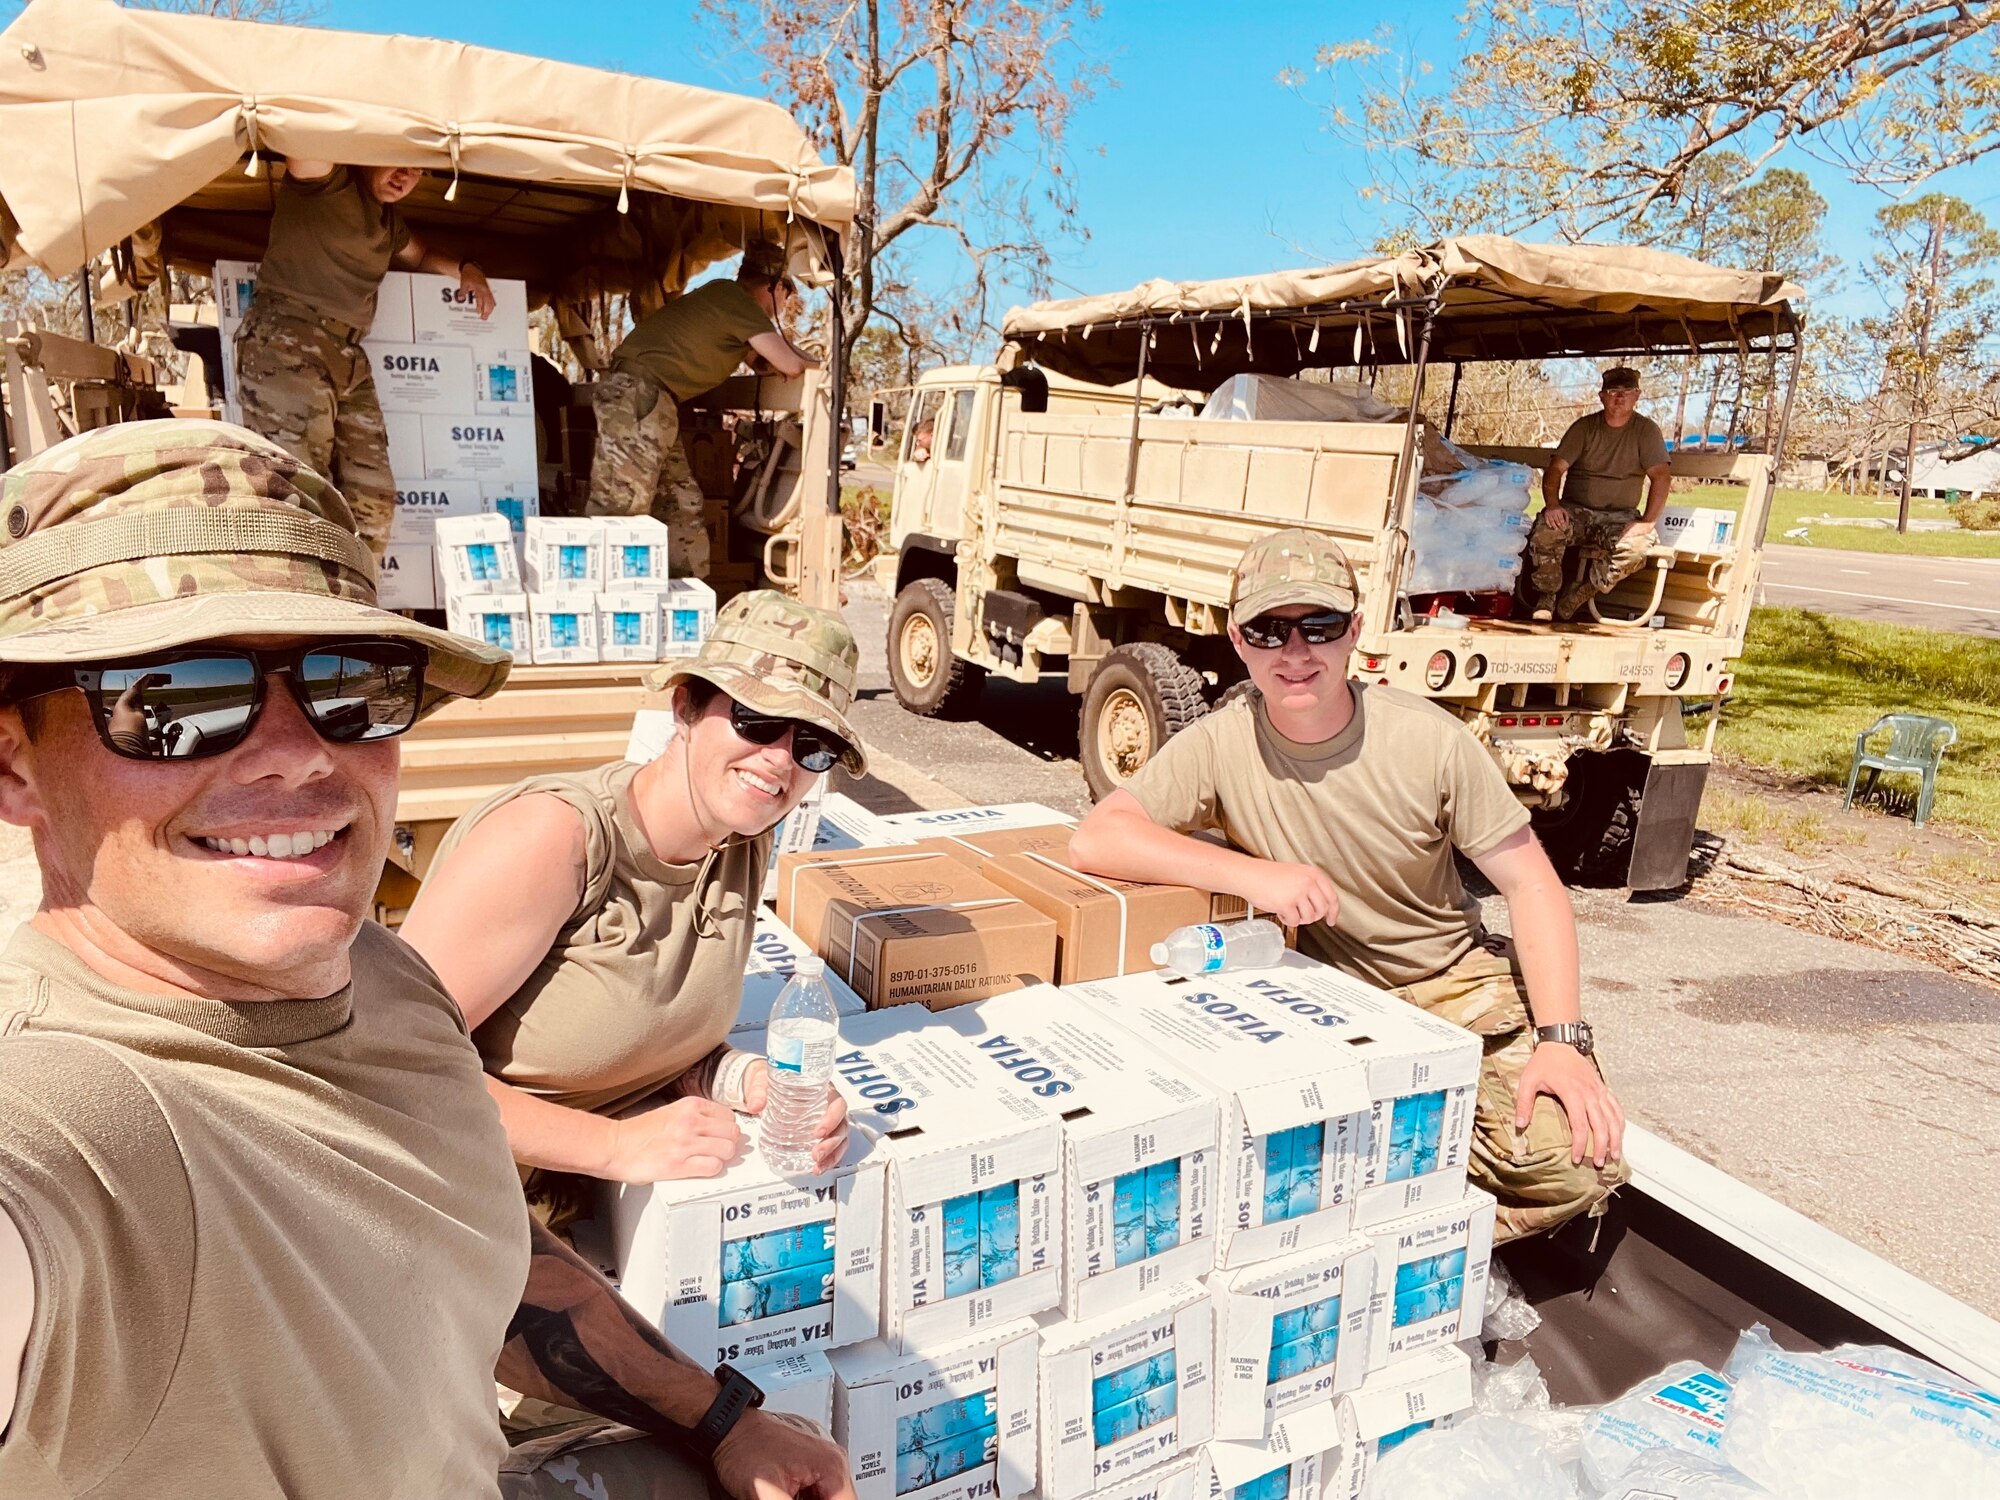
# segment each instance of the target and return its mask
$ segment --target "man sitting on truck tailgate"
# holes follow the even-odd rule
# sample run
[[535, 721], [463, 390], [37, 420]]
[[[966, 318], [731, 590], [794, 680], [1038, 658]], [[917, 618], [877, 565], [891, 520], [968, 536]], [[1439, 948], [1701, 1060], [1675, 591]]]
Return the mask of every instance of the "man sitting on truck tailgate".
[[703, 522], [703, 498], [680, 445], [678, 405], [712, 390], [755, 354], [784, 376], [798, 375], [819, 365], [795, 349], [776, 325], [785, 295], [793, 290], [780, 246], [760, 241], [746, 248], [734, 280], [714, 279], [670, 301], [638, 323], [613, 354], [611, 371], [596, 383], [593, 396], [597, 433], [587, 512], [591, 516], [648, 514], [663, 483], [667, 503], [659, 518], [669, 526], [669, 566], [674, 575], [704, 578], [709, 571], [709, 545]]
[[[506, 653], [376, 609], [373, 564], [336, 489], [272, 443], [221, 423], [160, 421], [102, 428], [54, 446], [0, 477], [0, 819], [32, 830], [44, 896], [0, 956], [0, 1495], [351, 1500], [355, 1497], [708, 1496], [711, 1472], [736, 1500], [799, 1494], [854, 1500], [837, 1446], [741, 1403], [749, 1389], [683, 1361], [572, 1252], [530, 1224], [504, 1134], [458, 1010], [427, 965], [367, 913], [395, 820], [399, 734], [452, 696], [486, 697], [506, 678]], [[509, 1452], [496, 1413], [495, 1375], [518, 1390], [613, 1420], [579, 1423]]]
[[[1621, 365], [1604, 371], [1600, 393], [1601, 411], [1580, 417], [1566, 430], [1542, 479], [1544, 506], [1528, 539], [1531, 587], [1536, 591], [1533, 619], [1570, 621], [1584, 605], [1643, 567], [1670, 492], [1670, 459], [1659, 426], [1636, 410], [1640, 393], [1638, 371]], [[1573, 546], [1579, 557], [1576, 580], [1564, 588], [1564, 553]]]
[[[1567, 895], [1494, 760], [1460, 722], [1423, 698], [1347, 679], [1359, 593], [1347, 558], [1329, 538], [1296, 528], [1271, 534], [1248, 547], [1233, 576], [1230, 635], [1255, 687], [1177, 733], [1124, 787], [1111, 793], [1081, 822], [1070, 843], [1071, 858], [1087, 873], [1230, 892], [1299, 929], [1300, 950], [1480, 1034], [1485, 1045], [1469, 1176], [1499, 1200], [1498, 1234], [1508, 1239], [1549, 1229], [1580, 1213], [1596, 1214], [1628, 1174], [1619, 1159], [1624, 1117], [1591, 1056], [1591, 1031], [1580, 1019], [1577, 935]], [[1507, 900], [1515, 941], [1488, 934], [1452, 863], [1455, 848], [1472, 860]], [[1233, 849], [1187, 836], [1219, 828]]]

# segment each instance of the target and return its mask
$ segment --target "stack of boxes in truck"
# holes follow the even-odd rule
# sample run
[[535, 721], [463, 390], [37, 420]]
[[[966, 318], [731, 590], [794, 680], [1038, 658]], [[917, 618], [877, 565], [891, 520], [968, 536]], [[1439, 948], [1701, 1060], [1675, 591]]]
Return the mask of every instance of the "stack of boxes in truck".
[[[760, 918], [735, 1045], [756, 1052], [778, 988], [804, 952], [826, 956], [839, 1019], [833, 1079], [854, 1124], [849, 1155], [835, 1172], [784, 1184], [748, 1156], [715, 1181], [616, 1189], [609, 1209], [627, 1292], [693, 1355], [747, 1361], [827, 1355], [833, 1422], [864, 1500], [1356, 1500], [1382, 1451], [1471, 1405], [1470, 1363], [1459, 1343], [1480, 1333], [1491, 1252], [1494, 1202], [1465, 1181], [1481, 1052], [1476, 1037], [1294, 952], [1272, 967], [1189, 979], [1135, 965], [1131, 952], [1215, 911], [1206, 895], [1141, 885], [1038, 903], [1061, 882], [1004, 878], [1009, 860], [1066, 867], [1069, 820], [1032, 806], [877, 815], [828, 793], [782, 863], [777, 915]], [[820, 1388], [796, 1376], [784, 1388], [809, 1402]]]

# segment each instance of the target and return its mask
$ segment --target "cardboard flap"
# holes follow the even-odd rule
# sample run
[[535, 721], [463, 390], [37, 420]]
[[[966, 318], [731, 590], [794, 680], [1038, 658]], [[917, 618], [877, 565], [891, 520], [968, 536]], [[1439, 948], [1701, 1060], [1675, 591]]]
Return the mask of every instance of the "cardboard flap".
[[1338, 1448], [1343, 1440], [1336, 1401], [1328, 1400], [1276, 1419], [1268, 1436], [1258, 1443], [1213, 1439], [1207, 1447], [1217, 1480], [1226, 1489], [1245, 1484], [1298, 1459]]
[[1249, 1128], [1254, 1134], [1264, 1135], [1313, 1122], [1367, 1111], [1373, 1103], [1364, 1070], [1356, 1069], [1318, 1070], [1271, 1083], [1238, 1090], [1237, 1097]]
[[1455, 1345], [1435, 1346], [1381, 1371], [1345, 1397], [1355, 1438], [1371, 1442], [1419, 1421], [1434, 1420], [1465, 1409], [1473, 1404], [1469, 1356]]

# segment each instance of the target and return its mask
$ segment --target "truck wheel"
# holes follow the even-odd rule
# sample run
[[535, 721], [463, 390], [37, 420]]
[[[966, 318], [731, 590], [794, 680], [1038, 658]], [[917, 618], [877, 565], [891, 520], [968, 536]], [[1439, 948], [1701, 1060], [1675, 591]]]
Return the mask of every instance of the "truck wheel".
[[1079, 756], [1092, 797], [1098, 800], [1125, 783], [1174, 734], [1207, 713], [1203, 678], [1166, 646], [1155, 643], [1135, 643], [1114, 648], [1102, 660], [1086, 688], [1080, 716]]
[[973, 712], [983, 686], [985, 669], [951, 654], [951, 626], [954, 610], [954, 591], [947, 583], [934, 578], [913, 579], [897, 596], [888, 623], [886, 651], [891, 682], [897, 701], [907, 710], [926, 717], [963, 718]]
[[1630, 862], [1648, 770], [1648, 759], [1638, 750], [1623, 749], [1606, 752], [1577, 754], [1569, 760], [1568, 796], [1561, 808], [1533, 810], [1532, 823], [1554, 866], [1568, 883], [1585, 886], [1618, 886], [1624, 883]]

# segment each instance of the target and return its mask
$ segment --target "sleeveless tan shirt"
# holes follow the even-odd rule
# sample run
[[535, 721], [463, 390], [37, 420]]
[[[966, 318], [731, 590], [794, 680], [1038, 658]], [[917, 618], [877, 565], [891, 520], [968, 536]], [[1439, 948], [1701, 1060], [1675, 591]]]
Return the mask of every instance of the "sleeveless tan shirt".
[[771, 855], [771, 834], [736, 841], [696, 864], [672, 865], [655, 857], [631, 809], [630, 789], [640, 765], [618, 761], [585, 773], [530, 778], [481, 803], [458, 820], [439, 848], [433, 880], [467, 832], [494, 809], [524, 794], [547, 793], [560, 797], [583, 816], [587, 863], [582, 896], [548, 953], [521, 988], [472, 1033], [488, 1073], [524, 1091], [570, 1107], [609, 1115], [674, 1084], [676, 1092], [704, 1095], [738, 1013], [759, 895]]
[[426, 964], [395, 937], [368, 923], [353, 943], [351, 986], [327, 998], [237, 1004], [148, 994], [115, 986], [34, 927], [20, 927], [0, 958], [0, 1211], [16, 1221], [32, 1260], [37, 1300], [17, 1406], [0, 1445], [0, 1494], [14, 1500], [90, 1495], [105, 1500], [359, 1500], [363, 1497], [496, 1497], [505, 1445], [494, 1412], [493, 1368], [527, 1276], [528, 1220], [504, 1133], [456, 1008]]

